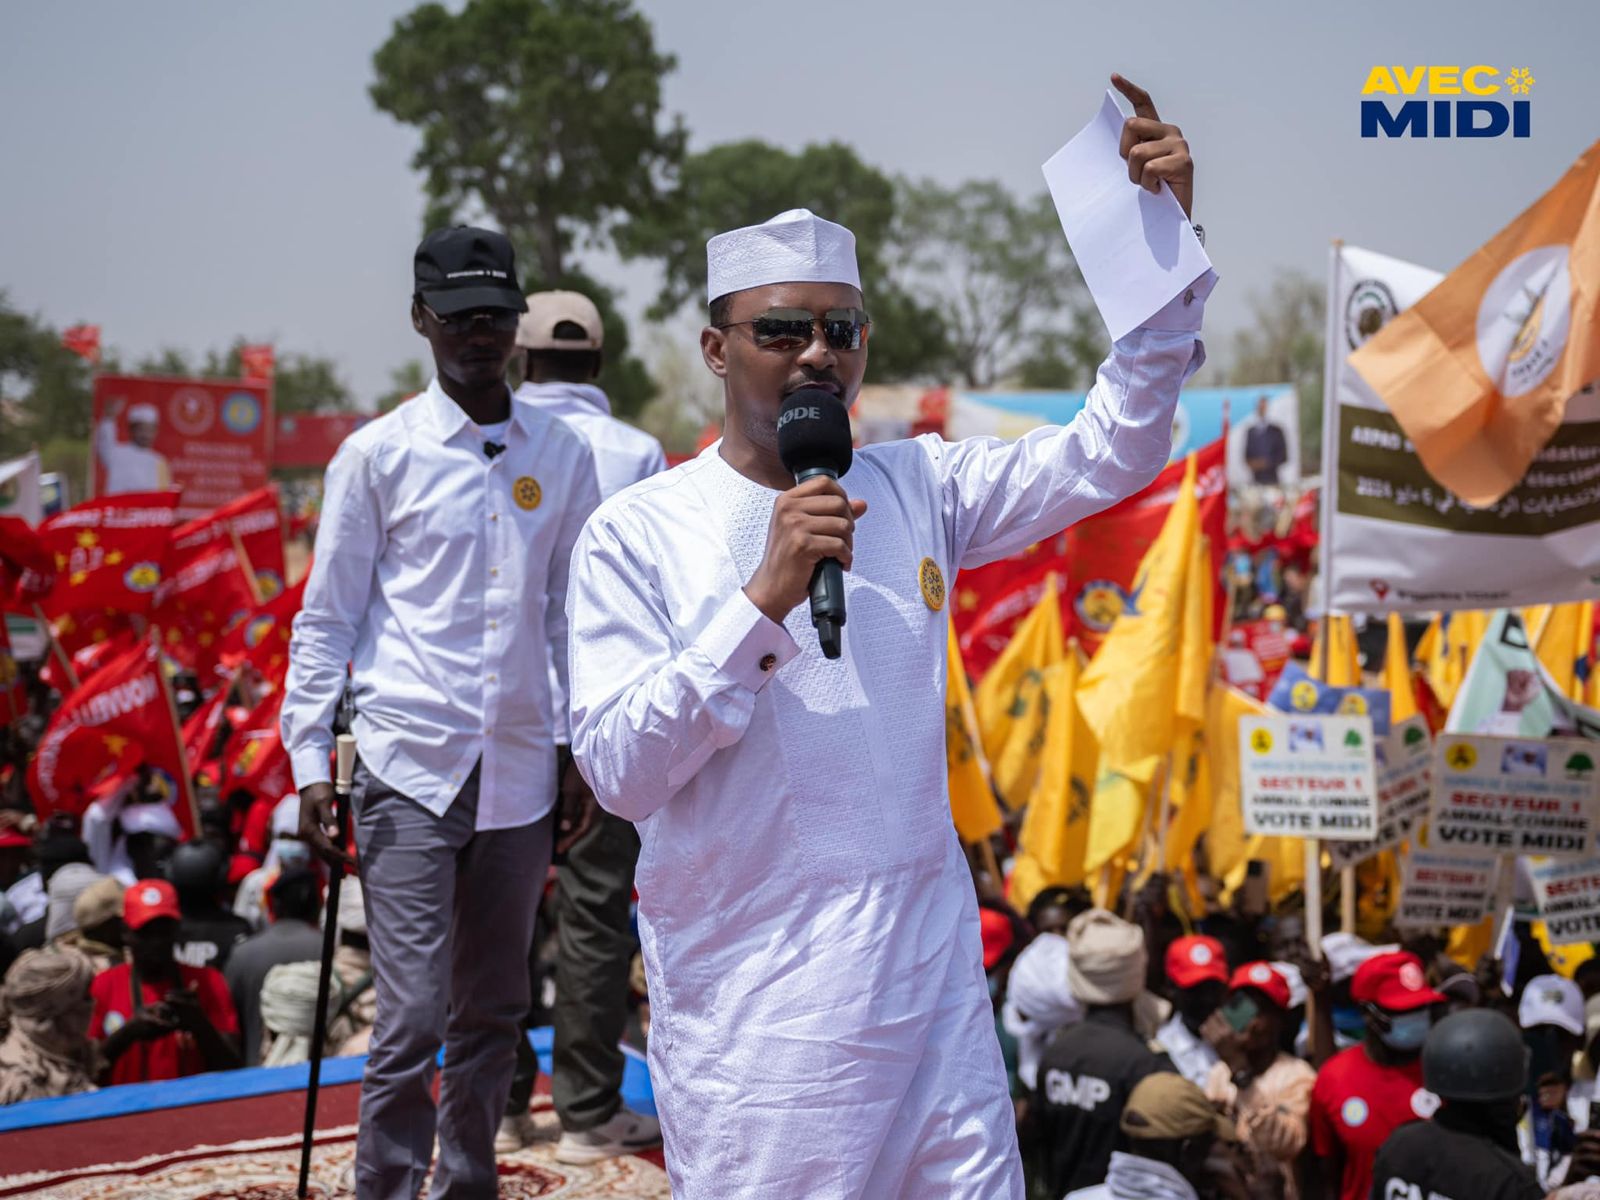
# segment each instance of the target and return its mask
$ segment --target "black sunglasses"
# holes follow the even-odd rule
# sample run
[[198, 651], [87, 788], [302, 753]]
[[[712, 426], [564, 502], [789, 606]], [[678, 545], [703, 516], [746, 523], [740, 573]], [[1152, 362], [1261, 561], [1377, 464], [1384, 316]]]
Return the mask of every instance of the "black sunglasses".
[[855, 351], [861, 348], [865, 332], [871, 324], [868, 313], [858, 308], [831, 309], [818, 316], [805, 309], [774, 308], [746, 321], [729, 322], [716, 327], [724, 329], [739, 325], [751, 325], [752, 338], [759, 348], [777, 351], [795, 351], [810, 344], [816, 324], [820, 321], [825, 339], [831, 348], [838, 351]]
[[420, 299], [416, 303], [429, 314], [445, 333], [454, 336], [470, 333], [477, 324], [483, 321], [492, 331], [502, 333], [515, 331], [522, 315], [515, 310], [502, 308], [482, 308], [469, 310], [443, 317]]

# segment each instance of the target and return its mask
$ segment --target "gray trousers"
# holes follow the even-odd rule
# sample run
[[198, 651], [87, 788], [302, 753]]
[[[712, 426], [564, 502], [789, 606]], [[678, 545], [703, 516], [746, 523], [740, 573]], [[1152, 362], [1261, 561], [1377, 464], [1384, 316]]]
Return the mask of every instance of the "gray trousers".
[[[428, 1171], [437, 1130], [439, 1159], [431, 1192], [433, 1200], [488, 1200], [499, 1195], [493, 1143], [509, 1086], [516, 1039], [530, 999], [525, 957], [550, 856], [553, 814], [525, 827], [475, 832], [479, 774], [475, 769], [450, 808], [439, 818], [380, 782], [362, 766], [357, 771], [352, 799], [377, 1002], [371, 1052], [363, 1081], [356, 1165], [357, 1200], [416, 1200]], [[432, 1097], [436, 1057], [442, 1042], [446, 1055], [437, 1108]]]
[[[589, 830], [573, 845], [559, 871], [556, 893], [556, 941], [552, 1098], [564, 1131], [587, 1131], [607, 1122], [620, 1108], [625, 1056], [619, 1045], [626, 1025], [629, 967], [635, 944], [629, 921], [632, 887], [641, 843], [631, 822], [599, 810]], [[518, 1060], [507, 1111], [527, 1112], [537, 1076], [537, 1061], [525, 1041], [518, 1046]]]

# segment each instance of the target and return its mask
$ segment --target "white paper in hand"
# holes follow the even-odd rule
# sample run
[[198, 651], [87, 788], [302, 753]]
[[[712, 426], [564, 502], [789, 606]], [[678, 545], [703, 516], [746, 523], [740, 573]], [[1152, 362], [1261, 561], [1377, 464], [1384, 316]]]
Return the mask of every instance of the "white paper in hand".
[[[1114, 341], [1137, 328], [1212, 269], [1211, 265], [1178, 201], [1164, 182], [1156, 195], [1131, 182], [1119, 150], [1124, 117], [1109, 89], [1098, 115], [1043, 165], [1042, 169], [1071, 250]], [[1207, 293], [1215, 281], [1214, 275], [1205, 281]]]

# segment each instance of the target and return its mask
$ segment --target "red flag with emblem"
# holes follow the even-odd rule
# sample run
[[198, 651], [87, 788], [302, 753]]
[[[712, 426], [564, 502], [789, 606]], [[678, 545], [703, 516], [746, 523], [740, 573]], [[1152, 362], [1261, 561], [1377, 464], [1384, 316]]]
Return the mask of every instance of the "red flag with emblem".
[[28, 774], [31, 793], [46, 811], [78, 812], [89, 791], [114, 774], [126, 775], [142, 765], [150, 767], [157, 784], [172, 795], [180, 824], [191, 833], [196, 825], [183, 748], [161, 670], [160, 652], [154, 641], [142, 641], [86, 679], [56, 710], [39, 744]]
[[[81, 683], [116, 658], [128, 652], [141, 640], [124, 618], [105, 617], [105, 624], [97, 624], [94, 633], [105, 635], [75, 644], [70, 650], [58, 635], [57, 640], [71, 664], [73, 673]], [[39, 670], [39, 677], [44, 684], [66, 697], [75, 690], [58, 656], [54, 653], [47, 655]]]
[[64, 348], [92, 363], [99, 363], [101, 356], [101, 326], [86, 324], [78, 324], [63, 330], [61, 337], [61, 343]]
[[[165, 629], [166, 649], [197, 672], [203, 684], [210, 685], [215, 674], [219, 645], [223, 637], [256, 606], [243, 566], [229, 540], [191, 543], [188, 549], [173, 548], [167, 562], [167, 575], [158, 593], [151, 620]], [[174, 642], [172, 633], [180, 629], [184, 635]]]
[[[1059, 595], [1064, 632], [1093, 653], [1126, 601], [1144, 553], [1158, 536], [1183, 479], [1185, 464], [1182, 460], [1168, 465], [1149, 486], [1110, 509], [1085, 520], [1015, 556], [960, 573], [954, 585], [952, 611], [967, 669], [981, 677], [1007, 643], [1016, 624], [1037, 602], [1051, 572], [1067, 580]], [[1196, 451], [1200, 531], [1208, 538], [1215, 587], [1213, 637], [1219, 636], [1225, 608], [1221, 572], [1225, 551], [1226, 500], [1225, 439], [1219, 439]]]
[[213, 694], [193, 711], [183, 725], [183, 739], [188, 761], [196, 772], [203, 770], [215, 758], [217, 737], [227, 708], [227, 701], [232, 692], [232, 681], [225, 681]]
[[260, 703], [245, 722], [232, 733], [223, 751], [223, 780], [218, 789], [224, 798], [239, 790], [249, 791], [259, 800], [276, 802], [294, 790], [289, 757], [281, 739], [280, 720], [284, 692], [279, 688]]
[[126, 494], [87, 502], [46, 520], [37, 530], [40, 542], [51, 555], [57, 572], [53, 586], [40, 602], [48, 615], [108, 608], [124, 613], [148, 614], [163, 573], [178, 495], [176, 491]]
[[271, 381], [275, 366], [275, 353], [273, 344], [247, 344], [240, 346], [239, 351], [241, 376], [247, 380]]
[[281, 681], [287, 672], [288, 654], [294, 616], [301, 608], [308, 576], [235, 626], [220, 642], [218, 658], [224, 669], [233, 670], [246, 663], [253, 666], [270, 680]]
[[282, 592], [285, 581], [285, 553], [278, 494], [275, 486], [268, 486], [246, 494], [204, 516], [183, 524], [173, 531], [172, 542], [175, 551], [190, 551], [220, 541], [242, 550], [259, 589], [262, 603]]

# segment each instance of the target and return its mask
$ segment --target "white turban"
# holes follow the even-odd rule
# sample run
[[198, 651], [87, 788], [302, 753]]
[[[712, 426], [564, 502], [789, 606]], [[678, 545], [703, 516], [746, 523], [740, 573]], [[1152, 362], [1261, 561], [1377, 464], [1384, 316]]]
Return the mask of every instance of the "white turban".
[[74, 914], [74, 907], [79, 896], [105, 877], [87, 864], [69, 863], [55, 871], [48, 887], [48, 904], [45, 931], [46, 941], [51, 941], [79, 927]]
[[783, 212], [764, 223], [718, 234], [707, 241], [708, 303], [728, 294], [775, 283], [798, 282], [842, 283], [861, 289], [854, 235], [847, 229], [801, 208]]
[[154, 405], [147, 403], [136, 403], [128, 409], [128, 424], [159, 424], [159, 411]]
[[[307, 1061], [310, 1056], [320, 972], [320, 962], [309, 961], [275, 965], [264, 978], [260, 995], [261, 1024], [274, 1036], [271, 1045], [263, 1059], [263, 1066], [275, 1066]], [[338, 995], [330, 988], [328, 1015], [336, 1011]]]
[[1037, 1071], [1041, 1055], [1051, 1036], [1058, 1029], [1083, 1018], [1084, 1006], [1072, 995], [1068, 985], [1069, 950], [1066, 939], [1058, 934], [1046, 933], [1039, 935], [1023, 949], [1014, 962], [1007, 983], [1007, 994], [1001, 1013], [1003, 1026], [1018, 1042], [1018, 1076], [1029, 1089], [1036, 1087]]
[[165, 802], [132, 803], [123, 808], [117, 818], [125, 837], [140, 833], [158, 834], [177, 840], [183, 839], [183, 831], [172, 808]]

